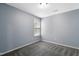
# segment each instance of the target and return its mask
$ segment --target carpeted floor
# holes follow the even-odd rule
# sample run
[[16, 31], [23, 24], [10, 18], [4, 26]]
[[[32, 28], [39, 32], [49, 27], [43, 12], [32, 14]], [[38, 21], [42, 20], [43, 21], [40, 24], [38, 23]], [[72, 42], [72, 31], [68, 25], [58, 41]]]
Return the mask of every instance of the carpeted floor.
[[61, 46], [56, 44], [45, 42], [41, 41], [43, 42], [39, 42], [29, 45], [30, 46], [26, 46], [22, 48], [12, 52], [8, 53], [2, 56], [78, 56], [79, 54], [79, 50], [67, 47]]

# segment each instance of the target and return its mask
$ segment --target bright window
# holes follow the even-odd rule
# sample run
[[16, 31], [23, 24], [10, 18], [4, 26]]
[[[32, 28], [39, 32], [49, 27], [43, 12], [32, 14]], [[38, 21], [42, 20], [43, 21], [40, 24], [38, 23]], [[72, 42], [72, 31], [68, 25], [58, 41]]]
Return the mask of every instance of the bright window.
[[39, 18], [34, 18], [34, 36], [40, 36], [41, 30], [41, 25], [40, 27], [41, 23], [41, 22]]

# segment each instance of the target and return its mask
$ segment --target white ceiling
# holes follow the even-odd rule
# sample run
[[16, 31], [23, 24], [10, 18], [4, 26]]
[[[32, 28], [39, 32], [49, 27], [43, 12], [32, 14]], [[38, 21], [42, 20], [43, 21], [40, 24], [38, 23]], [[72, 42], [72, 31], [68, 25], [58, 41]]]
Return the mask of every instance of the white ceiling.
[[47, 7], [41, 8], [40, 3], [8, 3], [8, 5], [10, 5], [22, 10], [31, 14], [37, 16], [41, 18], [48, 17], [48, 16], [56, 14], [65, 12], [77, 9], [79, 9], [79, 3], [48, 3]]

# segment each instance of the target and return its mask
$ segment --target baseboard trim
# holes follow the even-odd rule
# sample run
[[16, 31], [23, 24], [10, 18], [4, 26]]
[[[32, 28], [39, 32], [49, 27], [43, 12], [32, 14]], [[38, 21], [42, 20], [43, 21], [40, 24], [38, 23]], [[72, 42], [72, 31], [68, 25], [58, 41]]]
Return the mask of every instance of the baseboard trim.
[[51, 43], [63, 46], [75, 49], [78, 49], [79, 51], [79, 48], [78, 47], [74, 47], [67, 45], [62, 44], [50, 41], [44, 40], [42, 40], [42, 41]]
[[6, 51], [2, 53], [0, 53], [0, 56], [13, 51], [21, 48], [32, 44], [40, 41], [38, 40], [34, 41], [33, 41], [27, 44], [20, 46], [10, 50]]

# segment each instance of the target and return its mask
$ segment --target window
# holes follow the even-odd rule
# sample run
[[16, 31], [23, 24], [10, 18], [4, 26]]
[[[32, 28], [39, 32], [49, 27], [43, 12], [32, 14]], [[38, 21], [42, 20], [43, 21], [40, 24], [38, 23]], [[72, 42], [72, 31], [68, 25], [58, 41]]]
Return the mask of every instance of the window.
[[41, 23], [41, 22], [39, 18], [34, 18], [34, 36], [40, 36], [41, 30], [40, 32], [41, 29], [41, 25], [40, 27]]

